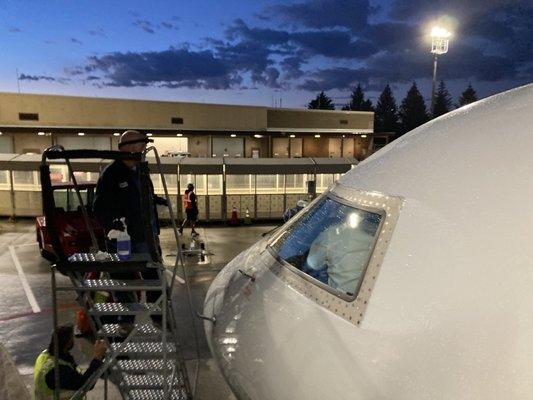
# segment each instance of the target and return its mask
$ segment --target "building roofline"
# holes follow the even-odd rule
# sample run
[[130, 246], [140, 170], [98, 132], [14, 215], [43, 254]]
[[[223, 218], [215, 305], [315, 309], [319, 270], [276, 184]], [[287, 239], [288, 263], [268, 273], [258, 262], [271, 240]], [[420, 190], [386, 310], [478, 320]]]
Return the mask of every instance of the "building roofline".
[[365, 115], [370, 114], [374, 114], [374, 111], [364, 111], [342, 110], [338, 109], [340, 110], [335, 109], [335, 110], [314, 109], [302, 108], [282, 108], [272, 107], [268, 107], [266, 108], [270, 111], [282, 110], [280, 111], [302, 111], [314, 113], [333, 113], [338, 114], [340, 113], [348, 115], [357, 114], [361, 114]]
[[333, 113], [337, 114], [341, 113], [350, 114], [372, 114], [375, 112], [368, 111], [329, 110], [313, 109], [301, 108], [282, 108], [253, 105], [240, 104], [218, 103], [191, 102], [185, 101], [156, 100], [152, 99], [123, 98], [121, 97], [106, 97], [84, 96], [54, 94], [32, 93], [4, 92], [0, 92], [0, 96], [4, 95], [27, 96], [53, 97], [60, 98], [91, 100], [107, 100], [118, 101], [141, 102], [146, 102], [172, 104], [179, 104], [203, 106], [201, 105], [210, 106], [235, 107], [241, 107], [258, 109], [262, 109], [268, 111], [302, 111], [316, 113]]

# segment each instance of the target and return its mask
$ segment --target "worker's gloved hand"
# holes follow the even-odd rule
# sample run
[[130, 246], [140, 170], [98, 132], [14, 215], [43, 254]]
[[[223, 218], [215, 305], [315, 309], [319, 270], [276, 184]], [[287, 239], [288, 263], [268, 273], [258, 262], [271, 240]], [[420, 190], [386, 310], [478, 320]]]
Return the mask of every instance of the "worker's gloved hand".
[[125, 229], [124, 225], [120, 219], [116, 219], [112, 222], [110, 230], [115, 230], [124, 231]]
[[104, 358], [107, 348], [107, 346], [104, 340], [97, 340], [94, 345], [94, 358], [97, 359], [101, 360]]

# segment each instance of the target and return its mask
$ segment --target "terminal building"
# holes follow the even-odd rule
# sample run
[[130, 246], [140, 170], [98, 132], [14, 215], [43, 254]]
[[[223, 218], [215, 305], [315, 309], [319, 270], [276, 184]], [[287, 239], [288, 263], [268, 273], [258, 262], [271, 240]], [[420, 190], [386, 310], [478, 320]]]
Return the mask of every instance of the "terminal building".
[[291, 158], [304, 157], [352, 157], [362, 161], [374, 150], [374, 140], [378, 148], [388, 141], [386, 134], [373, 138], [373, 112], [290, 109], [252, 106], [98, 98], [32, 94], [0, 93], [0, 153], [39, 153], [52, 144], [59, 144], [67, 148], [115, 149], [119, 134], [126, 129], [136, 129], [152, 136], [160, 153], [170, 155], [181, 152], [188, 153], [193, 157]]
[[[241, 216], [248, 212], [252, 218], [263, 219], [280, 218], [286, 208], [293, 206], [299, 199], [308, 198], [310, 190], [319, 194], [341, 175], [390, 140], [388, 135], [373, 135], [373, 112], [333, 111], [272, 108], [265, 107], [95, 98], [30, 94], [0, 93], [0, 157], [0, 214], [14, 217], [39, 215], [42, 211], [38, 166], [41, 152], [55, 143], [69, 149], [116, 150], [120, 133], [127, 129], [135, 129], [150, 135], [163, 161], [163, 168], [170, 193], [175, 201], [175, 208], [181, 213], [181, 194], [188, 183], [195, 183], [202, 220], [225, 220], [235, 207]], [[105, 161], [75, 162], [80, 180], [96, 181]], [[54, 165], [53, 179], [57, 182], [69, 181], [66, 165]], [[158, 174], [152, 176], [157, 194], [162, 194], [164, 188]], [[191, 157], [172, 157], [185, 154]]]

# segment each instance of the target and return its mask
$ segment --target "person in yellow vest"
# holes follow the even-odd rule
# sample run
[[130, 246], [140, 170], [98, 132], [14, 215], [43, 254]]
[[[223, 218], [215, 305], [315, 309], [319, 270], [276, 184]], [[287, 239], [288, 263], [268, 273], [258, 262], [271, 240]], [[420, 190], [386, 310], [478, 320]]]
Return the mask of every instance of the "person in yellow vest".
[[[58, 340], [59, 356], [59, 371], [60, 399], [67, 399], [73, 396], [76, 391], [82, 387], [91, 376], [102, 364], [102, 360], [107, 349], [105, 342], [102, 340], [95, 341], [93, 358], [87, 370], [83, 373], [81, 371], [70, 352], [74, 345], [73, 326], [69, 325], [65, 325], [56, 327]], [[54, 345], [54, 334], [47, 349], [42, 352], [37, 358], [34, 369], [34, 395], [35, 400], [50, 400], [54, 399], [55, 380]]]

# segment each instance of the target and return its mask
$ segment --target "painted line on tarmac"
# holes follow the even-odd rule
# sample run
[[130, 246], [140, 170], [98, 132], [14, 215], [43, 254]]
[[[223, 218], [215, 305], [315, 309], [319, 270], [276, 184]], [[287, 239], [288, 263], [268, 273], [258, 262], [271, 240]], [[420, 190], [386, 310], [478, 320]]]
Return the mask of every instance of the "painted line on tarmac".
[[15, 250], [14, 246], [9, 246], [10, 253], [18, 273], [20, 279], [28, 300], [31, 306], [33, 313], [37, 313], [42, 312], [29, 285]]
[[30, 242], [32, 243], [29, 243], [17, 244], [11, 246], [16, 247], [33, 246], [38, 245], [38, 242]]

